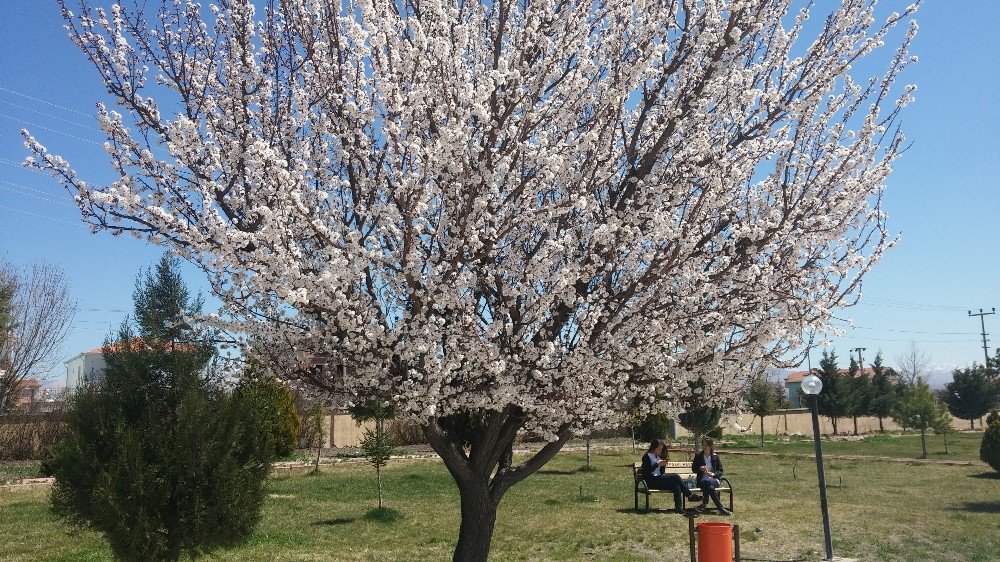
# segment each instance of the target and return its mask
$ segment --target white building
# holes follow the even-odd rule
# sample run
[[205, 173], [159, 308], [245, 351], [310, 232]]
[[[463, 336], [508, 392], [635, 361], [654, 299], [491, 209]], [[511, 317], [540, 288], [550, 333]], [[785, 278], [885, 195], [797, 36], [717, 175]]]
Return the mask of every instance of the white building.
[[80, 354], [65, 362], [66, 368], [66, 391], [71, 393], [84, 384], [99, 380], [103, 375], [106, 364], [103, 357], [102, 348], [97, 348]]

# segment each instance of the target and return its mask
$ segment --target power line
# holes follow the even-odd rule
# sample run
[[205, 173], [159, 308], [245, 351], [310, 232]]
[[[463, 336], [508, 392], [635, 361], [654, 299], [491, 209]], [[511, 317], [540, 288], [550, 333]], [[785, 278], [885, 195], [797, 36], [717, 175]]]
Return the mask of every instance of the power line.
[[22, 163], [20, 163], [0, 158], [0, 164], [4, 164], [24, 171], [28, 171], [45, 175], [49, 175], [49, 173], [35, 168], [26, 166]]
[[1, 86], [0, 87], [0, 91], [6, 92], [12, 94], [41, 103], [67, 111], [75, 113], [89, 117], [93, 117], [93, 115], [78, 110], [63, 106], [26, 94]]
[[976, 335], [976, 332], [950, 332], [928, 331], [907, 330], [882, 328], [874, 328], [850, 324], [848, 320], [836, 317], [833, 319], [846, 323], [846, 326], [839, 326], [845, 328], [898, 333], [905, 333], [929, 335]]
[[883, 308], [911, 310], [949, 312], [960, 310], [967, 310], [967, 307], [938, 306], [932, 305], [924, 305], [880, 302], [870, 302], [862, 300], [854, 306], [867, 306]]
[[57, 116], [35, 109], [12, 102], [4, 99], [0, 99], [0, 103], [6, 104], [13, 107], [35, 113], [44, 116], [48, 118], [57, 120], [96, 132], [105, 133], [100, 129], [92, 125], [84, 124]]
[[4, 189], [21, 195], [35, 198], [39, 200], [54, 204], [64, 205], [73, 208], [77, 208], [64, 201], [49, 197], [48, 197], [44, 191], [30, 188], [2, 180], [0, 180], [0, 183], [7, 184], [10, 186], [0, 186], [0, 189]]
[[83, 228], [87, 228], [87, 226], [83, 224], [39, 214], [29, 211], [3, 205], [0, 205], [0, 208], [20, 213], [54, 221]]
[[894, 342], [912, 343], [968, 343], [977, 340], [923, 340], [901, 339], [873, 338], [865, 336], [858, 336], [844, 335], [842, 336], [833, 336], [831, 337], [836, 338], [869, 341]]
[[31, 122], [17, 117], [2, 113], [0, 113], [0, 117], [6, 118], [23, 124], [30, 127], [49, 131], [58, 134], [60, 134], [78, 141], [85, 142], [99, 146], [103, 146], [103, 143], [98, 142], [65, 132], [49, 127]]
[[895, 299], [890, 299], [879, 297], [868, 297], [869, 300], [879, 301], [891, 304], [906, 305], [927, 308], [935, 308], [959, 310], [963, 310], [967, 307], [958, 306], [916, 302], [912, 301], [907, 301]]

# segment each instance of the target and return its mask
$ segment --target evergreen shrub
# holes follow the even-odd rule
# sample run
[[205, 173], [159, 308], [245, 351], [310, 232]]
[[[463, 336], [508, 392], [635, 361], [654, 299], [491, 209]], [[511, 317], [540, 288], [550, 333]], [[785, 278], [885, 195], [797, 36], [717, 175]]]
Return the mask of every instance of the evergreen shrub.
[[995, 471], [1000, 472], [1000, 421], [994, 421], [987, 429], [984, 434], [980, 449], [980, 459], [992, 467]]
[[292, 395], [288, 387], [272, 376], [261, 374], [257, 368], [250, 366], [235, 390], [235, 398], [245, 405], [246, 409], [255, 416], [257, 426], [265, 438], [270, 449], [275, 457], [284, 458], [293, 454], [298, 444], [301, 420]]

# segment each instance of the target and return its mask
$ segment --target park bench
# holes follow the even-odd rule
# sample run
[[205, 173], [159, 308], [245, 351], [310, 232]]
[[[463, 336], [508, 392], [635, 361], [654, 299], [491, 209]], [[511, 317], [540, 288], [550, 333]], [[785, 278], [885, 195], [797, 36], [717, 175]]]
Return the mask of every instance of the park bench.
[[[673, 491], [666, 490], [649, 489], [642, 477], [641, 470], [641, 463], [633, 463], [634, 500], [634, 509], [639, 512], [639, 494], [645, 495], [645, 511], [650, 511], [650, 496], [654, 494], [665, 493], [672, 497]], [[668, 461], [667, 466], [663, 468], [663, 473], [676, 473], [685, 481], [691, 490], [700, 493], [700, 491], [694, 483], [696, 475], [690, 471], [691, 464], [687, 462]], [[720, 480], [720, 486], [716, 489], [717, 493], [728, 495], [728, 510], [733, 511], [733, 489], [730, 481], [722, 476]], [[687, 497], [682, 497], [682, 508], [687, 510]]]

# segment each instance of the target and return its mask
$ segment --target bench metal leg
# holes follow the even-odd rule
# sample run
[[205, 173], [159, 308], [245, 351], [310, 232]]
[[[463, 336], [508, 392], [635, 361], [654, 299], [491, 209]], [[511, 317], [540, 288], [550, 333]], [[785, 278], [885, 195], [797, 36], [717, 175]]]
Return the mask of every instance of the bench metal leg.
[[697, 562], [696, 558], [695, 537], [696, 530], [694, 522], [694, 517], [688, 516], [689, 541], [690, 557], [690, 562]]
[[734, 526], [734, 533], [735, 549], [734, 556], [735, 562], [741, 562], [740, 545], [740, 527], [738, 524]]

